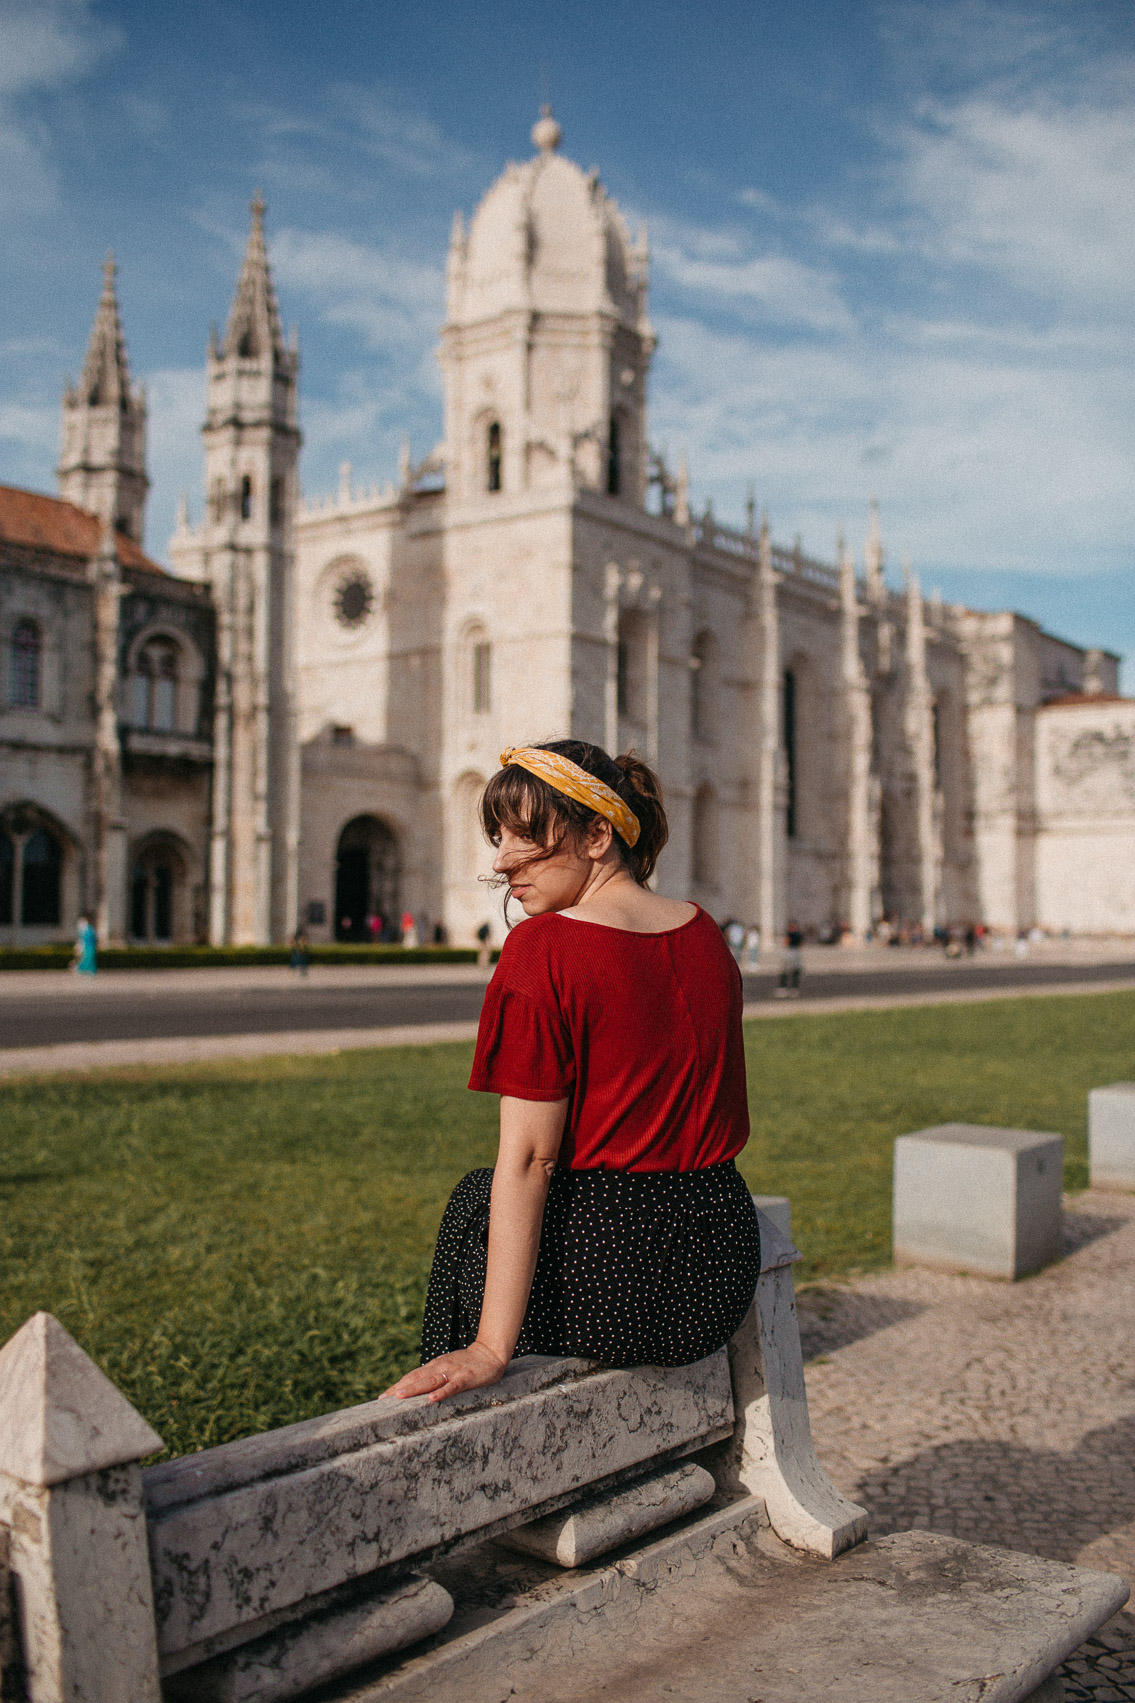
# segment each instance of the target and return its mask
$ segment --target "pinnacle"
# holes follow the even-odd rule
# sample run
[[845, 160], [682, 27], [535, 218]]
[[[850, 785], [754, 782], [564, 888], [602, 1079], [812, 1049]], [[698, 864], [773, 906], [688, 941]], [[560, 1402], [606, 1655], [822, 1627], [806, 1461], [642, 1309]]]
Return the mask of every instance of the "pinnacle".
[[161, 1439], [52, 1315], [39, 1311], [0, 1349], [0, 1471], [37, 1487], [47, 1487], [97, 1470], [134, 1461], [163, 1447]]
[[251, 229], [225, 336], [224, 354], [257, 360], [273, 352], [283, 353], [283, 336], [267, 254], [264, 236], [264, 216], [267, 206], [258, 190], [250, 205]]
[[86, 400], [93, 406], [114, 402], [120, 403], [130, 395], [130, 377], [116, 293], [116, 263], [113, 253], [108, 251], [103, 264], [103, 284], [82, 372], [81, 387]]

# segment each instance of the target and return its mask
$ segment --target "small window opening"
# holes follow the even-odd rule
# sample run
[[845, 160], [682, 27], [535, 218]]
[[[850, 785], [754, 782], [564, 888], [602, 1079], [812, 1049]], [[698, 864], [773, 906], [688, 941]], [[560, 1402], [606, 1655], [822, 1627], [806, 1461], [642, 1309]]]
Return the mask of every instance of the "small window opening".
[[40, 631], [35, 622], [25, 620], [17, 623], [12, 633], [10, 648], [10, 666], [9, 699], [13, 707], [38, 708], [41, 701], [42, 667], [42, 641]]
[[473, 712], [479, 714], [487, 713], [491, 706], [491, 644], [485, 640], [473, 645]]
[[489, 492], [499, 492], [502, 488], [502, 433], [500, 423], [494, 420], [488, 427], [487, 444], [487, 488]]
[[355, 743], [355, 731], [353, 726], [341, 724], [334, 724], [331, 731], [331, 741], [333, 745], [341, 747], [352, 747]]
[[629, 706], [629, 671], [630, 657], [628, 640], [624, 637], [620, 637], [617, 642], [616, 661], [616, 694], [617, 710], [620, 715], [627, 715]]
[[617, 416], [611, 415], [609, 426], [607, 469], [607, 493], [613, 495], [620, 494], [621, 484], [620, 426]]
[[240, 496], [240, 514], [242, 520], [249, 520], [252, 516], [252, 482], [250, 477], [246, 475], [241, 479]]
[[173, 733], [177, 724], [177, 693], [179, 674], [179, 657], [176, 645], [169, 641], [156, 639], [143, 646], [136, 660], [130, 688], [130, 721], [136, 729]]
[[796, 677], [790, 669], [785, 672], [783, 683], [783, 734], [786, 765], [786, 831], [788, 839], [796, 839], [798, 830], [797, 787], [797, 704]]

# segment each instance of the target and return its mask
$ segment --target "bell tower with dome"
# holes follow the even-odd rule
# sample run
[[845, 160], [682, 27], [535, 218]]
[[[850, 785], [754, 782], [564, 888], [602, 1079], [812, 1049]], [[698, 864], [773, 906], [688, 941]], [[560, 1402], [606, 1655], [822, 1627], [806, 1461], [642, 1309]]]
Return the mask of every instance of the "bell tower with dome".
[[561, 128], [546, 106], [531, 133], [538, 153], [524, 164], [511, 164], [483, 198], [466, 232], [460, 213], [455, 220], [447, 265], [447, 313], [440, 356], [445, 384], [445, 447], [448, 491], [458, 504], [536, 490], [597, 490], [642, 507], [646, 485], [645, 385], [654, 339], [647, 315], [648, 256], [644, 237], [633, 242], [622, 215], [597, 178], [560, 154]]

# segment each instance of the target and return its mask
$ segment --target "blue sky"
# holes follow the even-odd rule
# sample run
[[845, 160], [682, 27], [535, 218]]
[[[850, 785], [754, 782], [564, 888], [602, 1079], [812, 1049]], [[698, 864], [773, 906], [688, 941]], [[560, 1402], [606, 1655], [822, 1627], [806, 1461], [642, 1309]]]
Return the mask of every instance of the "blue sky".
[[61, 379], [81, 364], [106, 247], [115, 249], [131, 363], [151, 394], [150, 550], [162, 559], [180, 489], [197, 498], [204, 336], [228, 312], [252, 190], [263, 188], [282, 313], [301, 333], [305, 492], [331, 490], [345, 458], [365, 483], [392, 475], [404, 432], [420, 455], [440, 437], [440, 390], [433, 352], [442, 313], [444, 249], [454, 208], [469, 212], [507, 160], [529, 153], [528, 133], [545, 86], [564, 128], [564, 151], [601, 175], [632, 221], [646, 219], [652, 246], [652, 314], [660, 339], [651, 388], [652, 441], [690, 459], [694, 498], [739, 523], [750, 481], [778, 536], [829, 557], [841, 523], [860, 549], [868, 496], [879, 496], [891, 569], [907, 551], [926, 585], [979, 604], [1013, 604], [1073, 638], [1135, 653], [1135, 7], [1130, 0], [816, 0], [728, 3], [399, 4], [234, 0], [158, 5], [109, 0], [0, 0], [0, 481], [52, 489]]

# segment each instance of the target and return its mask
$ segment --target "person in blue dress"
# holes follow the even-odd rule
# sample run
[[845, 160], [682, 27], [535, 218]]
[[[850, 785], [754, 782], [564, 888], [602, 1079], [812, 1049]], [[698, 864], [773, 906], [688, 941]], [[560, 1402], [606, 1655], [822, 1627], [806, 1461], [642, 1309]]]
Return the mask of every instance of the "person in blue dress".
[[76, 972], [81, 975], [94, 975], [97, 969], [97, 937], [95, 928], [87, 917], [83, 916], [78, 921], [75, 951], [73, 962]]

